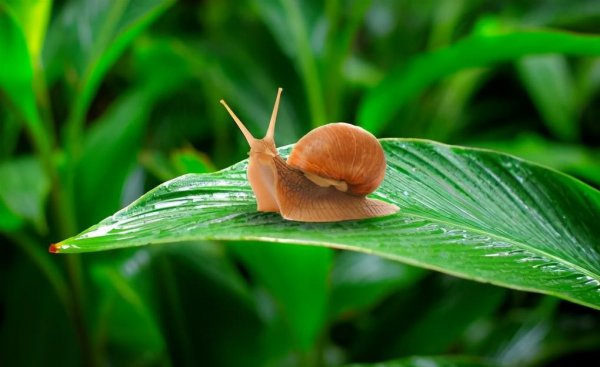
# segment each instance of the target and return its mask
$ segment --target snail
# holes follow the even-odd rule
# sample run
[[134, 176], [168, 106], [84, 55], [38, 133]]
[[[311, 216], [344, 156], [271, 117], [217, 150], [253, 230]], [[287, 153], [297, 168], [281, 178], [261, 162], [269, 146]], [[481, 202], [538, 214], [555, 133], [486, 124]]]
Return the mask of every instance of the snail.
[[380, 185], [385, 175], [386, 162], [382, 147], [374, 136], [362, 128], [346, 123], [332, 123], [316, 128], [299, 140], [285, 162], [277, 152], [274, 139], [275, 125], [282, 89], [279, 88], [267, 132], [263, 139], [256, 139], [224, 101], [220, 101], [241, 130], [250, 147], [247, 175], [249, 182], [256, 197], [258, 211], [267, 212], [279, 212], [284, 219], [305, 222], [331, 222], [369, 218], [392, 214], [400, 210], [395, 205], [366, 197]]

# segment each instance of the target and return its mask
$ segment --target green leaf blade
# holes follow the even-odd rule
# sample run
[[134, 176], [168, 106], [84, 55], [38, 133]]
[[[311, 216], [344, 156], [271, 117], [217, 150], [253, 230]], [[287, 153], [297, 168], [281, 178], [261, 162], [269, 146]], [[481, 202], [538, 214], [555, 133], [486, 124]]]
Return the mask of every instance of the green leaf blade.
[[600, 249], [596, 240], [600, 235], [600, 192], [566, 175], [510, 156], [489, 151], [449, 146], [428, 141], [405, 139], [386, 139], [381, 141], [388, 159], [388, 171], [385, 181], [374, 196], [397, 204], [402, 209], [396, 215], [368, 220], [331, 223], [304, 223], [284, 221], [278, 214], [257, 213], [254, 198], [245, 176], [246, 161], [214, 174], [181, 176], [156, 188], [131, 205], [77, 236], [55, 245], [58, 252], [82, 252], [195, 239], [256, 240], [332, 247], [374, 254], [465, 278], [517, 289], [549, 294], [600, 309]]
[[71, 139], [78, 139], [86, 113], [105, 75], [135, 38], [142, 32], [162, 13], [172, 4], [174, 0], [157, 0], [145, 1], [129, 0], [114, 2], [97, 2], [75, 1], [66, 4], [58, 18], [53, 22], [48, 34], [48, 45], [44, 53], [45, 62], [49, 71], [49, 79], [51, 83], [59, 73], [63, 72], [65, 67], [72, 77], [69, 81], [77, 92], [73, 94], [72, 108], [70, 120]]
[[393, 361], [389, 361], [377, 363], [353, 364], [345, 366], [347, 367], [426, 367], [491, 367], [495, 365], [487, 361], [475, 357], [457, 356], [427, 357], [429, 356], [415, 356], [413, 357], [405, 358]]
[[228, 247], [240, 257], [250, 273], [259, 280], [277, 301], [277, 305], [285, 319], [285, 323], [293, 336], [292, 340], [295, 349], [302, 351], [308, 351], [317, 341], [326, 318], [326, 312], [328, 296], [328, 275], [332, 260], [332, 251], [327, 248], [300, 246], [282, 246], [277, 244], [257, 243], [246, 243]]
[[50, 149], [45, 146], [44, 130], [38, 110], [33, 86], [34, 78], [34, 72], [24, 31], [6, 4], [0, 4], [0, 54], [4, 55], [0, 59], [0, 96], [4, 94], [24, 121], [31, 132], [34, 139], [44, 146], [44, 154]]
[[520, 77], [548, 128], [558, 137], [567, 141], [573, 141], [578, 137], [579, 129], [577, 122], [577, 112], [574, 104], [576, 95], [574, 85], [567, 62], [565, 57], [559, 55], [528, 56], [517, 62], [517, 67]]
[[[47, 230], [47, 224], [44, 210], [46, 201], [50, 192], [50, 183], [48, 179], [44, 174], [41, 164], [33, 157], [25, 156], [6, 162], [0, 163], [0, 201], [8, 210], [20, 220], [27, 220], [31, 222], [39, 233], [45, 233]], [[7, 227], [14, 227], [7, 224], [14, 223], [14, 218], [6, 217]], [[0, 215], [0, 223], [4, 221]], [[5, 225], [0, 224], [0, 228], [4, 227]]]
[[[137, 89], [125, 95], [114, 103], [113, 107], [94, 123], [87, 133], [83, 146], [82, 155], [78, 163], [77, 170], [78, 183], [77, 190], [77, 205], [79, 222], [89, 225], [99, 220], [108, 214], [119, 208], [123, 190], [123, 183], [134, 168], [136, 161], [136, 153], [140, 146], [144, 129], [146, 125], [147, 117], [153, 98], [147, 95], [143, 90]], [[98, 192], [103, 192], [103, 200], [98, 203], [97, 198]], [[116, 166], [114, 162], [121, 163]]]
[[52, 6], [52, 1], [7, 0], [5, 3], [12, 8], [24, 32], [30, 56], [31, 56], [31, 63], [36, 69], [40, 66], [39, 61], [48, 22]]
[[359, 108], [357, 121], [366, 129], [377, 135], [391, 122], [395, 114], [407, 103], [437, 81], [460, 70], [488, 66], [496, 63], [517, 60], [526, 56], [552, 53], [579, 56], [600, 56], [600, 44], [598, 36], [552, 31], [531, 31], [529, 32], [516, 32], [505, 34], [477, 34], [468, 37], [448, 47], [425, 54], [414, 59], [404, 66], [394, 68], [381, 83], [369, 92]]

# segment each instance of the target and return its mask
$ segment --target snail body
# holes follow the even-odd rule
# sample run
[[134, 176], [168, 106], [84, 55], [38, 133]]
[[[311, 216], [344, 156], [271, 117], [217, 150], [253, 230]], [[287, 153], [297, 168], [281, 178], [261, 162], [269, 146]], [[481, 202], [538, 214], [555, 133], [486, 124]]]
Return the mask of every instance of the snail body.
[[310, 222], [330, 222], [361, 219], [392, 214], [399, 210], [397, 206], [378, 200], [366, 198], [368, 194], [374, 191], [383, 181], [386, 164], [382, 147], [375, 137], [364, 129], [345, 123], [332, 123], [316, 128], [299, 140], [286, 161], [277, 153], [274, 138], [275, 123], [282, 89], [279, 88], [267, 133], [263, 139], [255, 139], [244, 125], [223, 100], [221, 101], [244, 135], [250, 146], [247, 176], [257, 200], [257, 211], [278, 212], [287, 220]]

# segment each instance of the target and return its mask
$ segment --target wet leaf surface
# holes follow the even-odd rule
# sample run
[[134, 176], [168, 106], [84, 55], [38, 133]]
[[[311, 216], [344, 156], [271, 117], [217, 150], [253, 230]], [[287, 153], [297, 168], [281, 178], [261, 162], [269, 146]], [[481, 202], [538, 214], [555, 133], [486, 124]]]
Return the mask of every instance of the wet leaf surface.
[[388, 159], [388, 171], [385, 181], [372, 197], [396, 203], [402, 209], [396, 215], [368, 220], [331, 223], [305, 223], [285, 221], [277, 214], [256, 212], [254, 197], [245, 177], [245, 161], [213, 174], [188, 174], [167, 182], [147, 193], [131, 205], [78, 235], [51, 246], [51, 252], [85, 252], [198, 239], [237, 240], [254, 240], [323, 246], [365, 252], [462, 277], [512, 288], [550, 294], [581, 304], [600, 309], [600, 250], [597, 239], [600, 235], [600, 192], [569, 176], [510, 156], [490, 151], [450, 146], [428, 141], [408, 139], [383, 139], [382, 143]]

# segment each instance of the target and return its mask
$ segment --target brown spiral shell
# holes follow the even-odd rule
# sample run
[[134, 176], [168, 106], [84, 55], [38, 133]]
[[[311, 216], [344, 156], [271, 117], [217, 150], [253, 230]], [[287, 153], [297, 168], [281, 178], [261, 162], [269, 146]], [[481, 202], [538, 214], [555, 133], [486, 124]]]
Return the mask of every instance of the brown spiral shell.
[[312, 130], [298, 141], [287, 160], [288, 165], [303, 172], [311, 173], [321, 177], [346, 182], [348, 186], [348, 192], [354, 195], [364, 196], [374, 191], [384, 179], [386, 164], [384, 153], [379, 141], [369, 132], [359, 127], [345, 123], [331, 123]]

